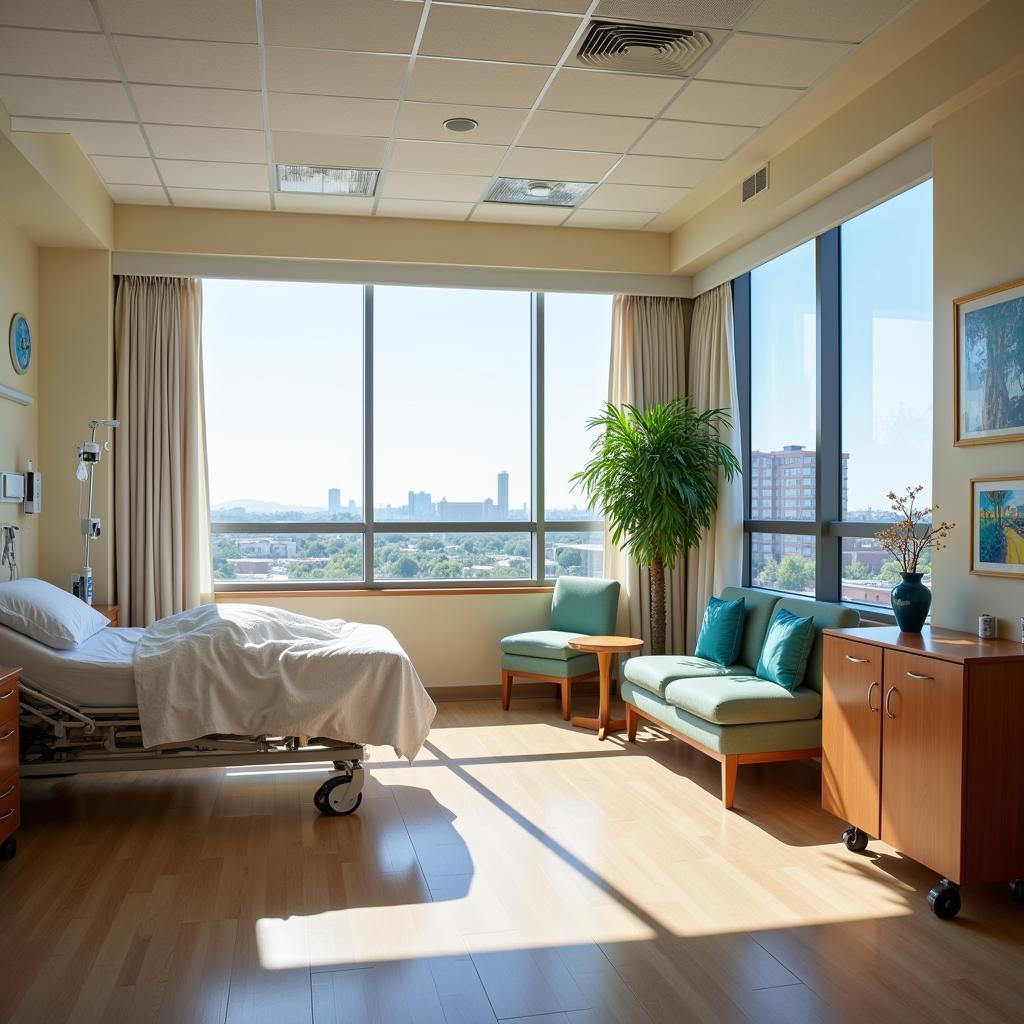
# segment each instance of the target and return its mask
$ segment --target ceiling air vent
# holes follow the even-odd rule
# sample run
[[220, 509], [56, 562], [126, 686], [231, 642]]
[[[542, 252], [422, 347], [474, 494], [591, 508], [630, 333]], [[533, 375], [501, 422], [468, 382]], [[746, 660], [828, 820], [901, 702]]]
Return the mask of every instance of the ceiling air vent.
[[347, 168], [286, 164], [276, 164], [278, 192], [323, 194], [342, 196], [373, 196], [380, 171], [373, 169]]
[[580, 66], [600, 70], [677, 77], [685, 77], [691, 67], [711, 46], [712, 40], [708, 33], [698, 30], [650, 25], [595, 21], [590, 26], [576, 54], [575, 63]]
[[761, 193], [767, 190], [769, 186], [769, 165], [766, 164], [744, 180], [741, 187], [741, 205], [745, 204]]
[[572, 207], [578, 204], [590, 191], [594, 186], [594, 182], [569, 182], [522, 178], [499, 177], [485, 197], [484, 202], [520, 204], [565, 207]]

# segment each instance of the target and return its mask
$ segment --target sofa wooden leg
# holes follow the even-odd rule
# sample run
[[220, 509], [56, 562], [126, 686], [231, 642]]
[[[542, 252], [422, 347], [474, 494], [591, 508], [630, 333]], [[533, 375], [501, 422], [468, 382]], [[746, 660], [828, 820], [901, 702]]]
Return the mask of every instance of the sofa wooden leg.
[[570, 682], [568, 679], [561, 682], [561, 704], [562, 718], [567, 721], [570, 719], [571, 709], [571, 689]]
[[512, 684], [512, 673], [508, 671], [503, 670], [501, 683], [502, 693], [502, 706], [503, 710], [509, 710]]
[[627, 703], [626, 706], [626, 734], [628, 742], [635, 742], [639, 721], [639, 716], [636, 710], [632, 705]]
[[721, 762], [722, 792], [722, 801], [725, 808], [730, 809], [733, 804], [737, 779], [739, 760], [736, 755], [726, 755]]

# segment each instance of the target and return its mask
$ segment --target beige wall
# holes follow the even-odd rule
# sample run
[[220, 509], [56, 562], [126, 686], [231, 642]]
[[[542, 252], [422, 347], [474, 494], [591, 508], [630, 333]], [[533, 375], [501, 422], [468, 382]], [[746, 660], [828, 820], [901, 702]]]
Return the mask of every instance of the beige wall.
[[[37, 248], [22, 232], [5, 221], [0, 219], [0, 328], [2, 335], [0, 358], [0, 382], [37, 397], [40, 371], [39, 353], [44, 344], [38, 316]], [[38, 448], [38, 406], [21, 406], [0, 396], [0, 469], [24, 472], [28, 458], [34, 460], [36, 469], [44, 469]], [[33, 575], [37, 572], [40, 517], [25, 514], [20, 503], [0, 502], [0, 523], [19, 525], [18, 554], [22, 577]], [[32, 364], [27, 375], [16, 374], [9, 356], [8, 335], [11, 318], [15, 312], [25, 313], [29, 321], [34, 345]], [[6, 567], [0, 574], [0, 581], [8, 578]]]
[[1024, 201], [1021, 188], [1024, 159], [1024, 75], [1018, 76], [936, 126], [933, 139], [935, 280], [934, 429], [934, 493], [943, 517], [958, 523], [947, 550], [936, 553], [933, 620], [943, 626], [974, 630], [979, 612], [989, 612], [999, 617], [999, 635], [1019, 639], [1019, 617], [1024, 614], [1024, 580], [969, 576], [969, 482], [972, 477], [1024, 475], [1024, 442], [954, 448], [952, 303], [954, 298], [1024, 277]]
[[[69, 587], [70, 574], [82, 564], [80, 516], [85, 514], [84, 484], [80, 514], [80, 486], [74, 475], [75, 444], [87, 438], [89, 420], [114, 416], [110, 254], [107, 250], [73, 249], [40, 249], [39, 254], [40, 323], [45, 343], [40, 352], [39, 425], [40, 462], [46, 467], [39, 575], [59, 587]], [[94, 513], [103, 519], [104, 536], [92, 545], [90, 558], [94, 571], [94, 596], [99, 604], [113, 600], [113, 457], [105, 454], [95, 473]]]

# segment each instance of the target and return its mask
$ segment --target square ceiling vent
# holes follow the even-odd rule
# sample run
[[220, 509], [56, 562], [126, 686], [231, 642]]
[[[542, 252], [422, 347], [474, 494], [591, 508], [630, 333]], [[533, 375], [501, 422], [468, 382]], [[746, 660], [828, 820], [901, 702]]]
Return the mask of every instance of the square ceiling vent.
[[485, 197], [484, 202], [565, 207], [574, 207], [589, 193], [596, 183], [590, 182], [572, 182], [522, 178], [499, 177]]
[[284, 193], [305, 193], [344, 196], [374, 196], [380, 172], [374, 169], [344, 168], [288, 164], [276, 164], [277, 190]]

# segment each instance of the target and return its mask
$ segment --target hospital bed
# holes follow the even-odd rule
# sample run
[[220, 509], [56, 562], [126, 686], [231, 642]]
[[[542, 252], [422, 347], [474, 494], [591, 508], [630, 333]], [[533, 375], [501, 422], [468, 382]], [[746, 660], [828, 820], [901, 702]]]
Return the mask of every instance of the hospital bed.
[[152, 749], [144, 748], [132, 666], [135, 648], [145, 631], [140, 628], [107, 627], [73, 650], [57, 650], [0, 624], [0, 664], [20, 666], [21, 776], [50, 777], [83, 773], [308, 763], [325, 763], [332, 774], [315, 792], [314, 804], [322, 815], [351, 815], [361, 804], [366, 754], [363, 745], [324, 737], [282, 736], [211, 736], [187, 745]]

